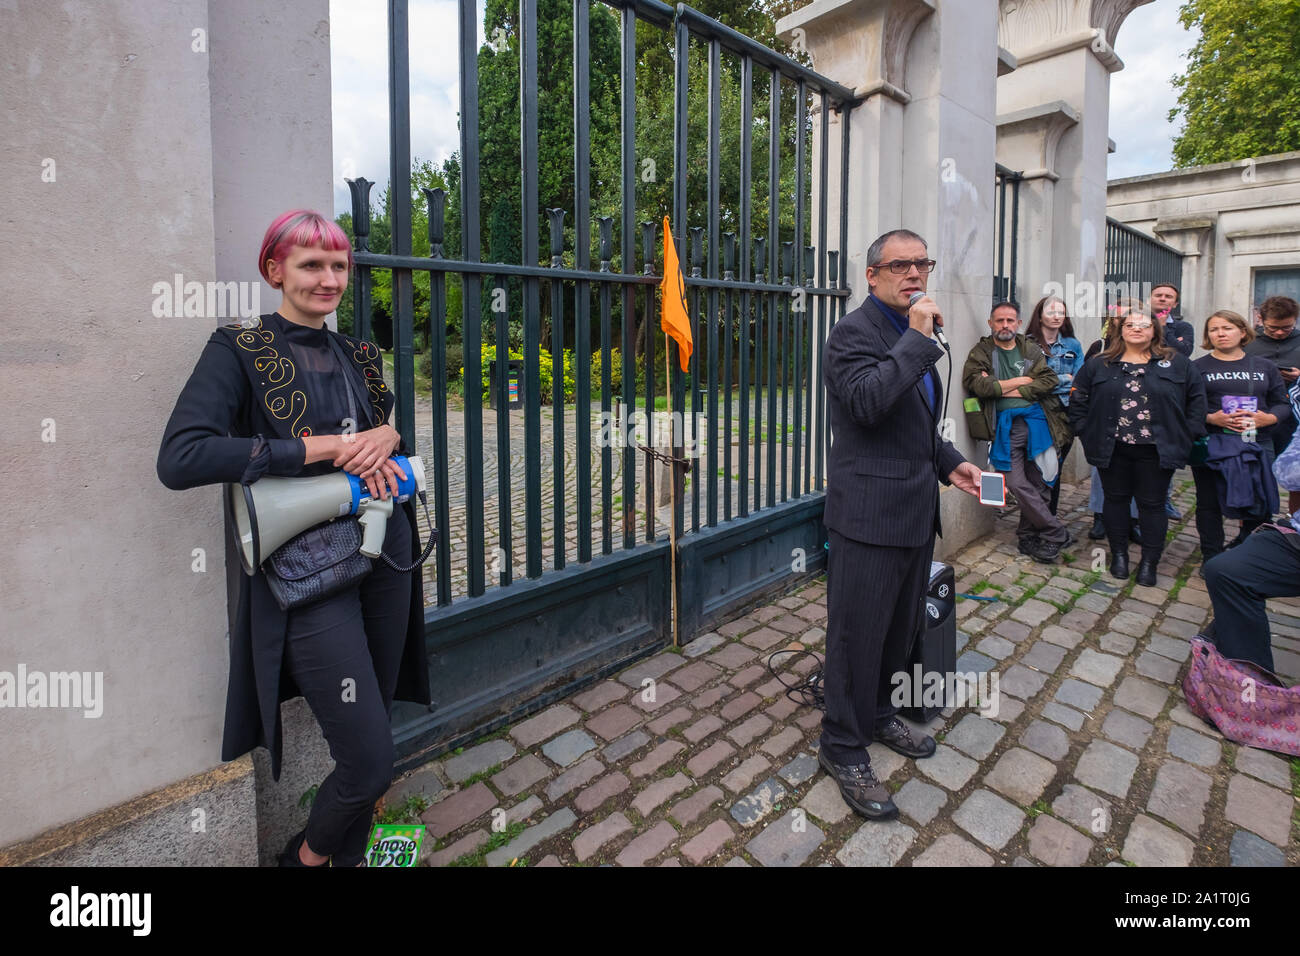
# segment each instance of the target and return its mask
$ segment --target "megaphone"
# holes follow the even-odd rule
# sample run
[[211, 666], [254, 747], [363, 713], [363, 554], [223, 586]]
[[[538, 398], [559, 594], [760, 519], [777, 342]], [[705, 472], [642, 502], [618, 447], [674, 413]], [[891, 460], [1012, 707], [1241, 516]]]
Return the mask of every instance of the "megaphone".
[[426, 492], [425, 474], [420, 457], [393, 456], [393, 460], [408, 477], [399, 484], [398, 493], [387, 499], [372, 498], [367, 486], [358, 476], [343, 472], [308, 478], [264, 477], [249, 485], [228, 484], [227, 493], [238, 540], [241, 563], [246, 574], [253, 575], [266, 557], [300, 532], [331, 519], [357, 515], [363, 531], [361, 553], [371, 558], [379, 557], [394, 503], [405, 503], [413, 494]]

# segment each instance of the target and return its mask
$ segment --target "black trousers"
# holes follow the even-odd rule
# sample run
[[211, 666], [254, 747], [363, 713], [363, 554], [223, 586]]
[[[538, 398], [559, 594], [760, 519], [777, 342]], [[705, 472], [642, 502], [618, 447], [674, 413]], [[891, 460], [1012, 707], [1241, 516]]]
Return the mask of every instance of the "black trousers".
[[1129, 520], [1129, 499], [1136, 499], [1142, 538], [1142, 558], [1160, 560], [1169, 523], [1165, 505], [1173, 470], [1160, 467], [1156, 445], [1131, 445], [1116, 441], [1108, 468], [1098, 468], [1104, 491], [1103, 517], [1112, 554], [1128, 554]]
[[933, 537], [923, 547], [905, 548], [868, 545], [829, 531], [827, 612], [828, 622], [824, 676], [826, 711], [823, 718], [820, 746], [833, 763], [848, 765], [869, 763], [867, 748], [874, 738], [875, 723], [898, 713], [890, 703], [894, 673], [907, 673], [907, 663], [919, 628], [933, 550]]
[[[357, 587], [289, 613], [284, 662], [320, 725], [336, 765], [319, 787], [306, 825], [306, 843], [315, 852], [333, 857], [335, 866], [354, 866], [363, 859], [375, 803], [390, 786], [395, 755], [390, 723], [390, 713], [407, 630], [412, 592], [412, 574], [399, 574], [377, 559], [373, 572]], [[401, 563], [410, 564], [411, 530], [404, 514], [398, 509], [389, 519], [383, 550]]]
[[[1217, 485], [1217, 472], [1207, 467], [1193, 466], [1192, 471], [1196, 489], [1196, 523], [1203, 560], [1207, 561], [1224, 550], [1225, 540], [1223, 525], [1224, 517], [1220, 508]], [[1268, 518], [1261, 517], [1254, 519], [1242, 519], [1242, 534], [1249, 535]]]
[[1266, 613], [1266, 598], [1300, 595], [1300, 541], [1293, 535], [1285, 535], [1271, 528], [1263, 528], [1248, 537], [1240, 546], [1220, 554], [1205, 564], [1205, 576], [1214, 611], [1213, 639], [1221, 653], [1230, 658], [1250, 661], [1269, 670], [1273, 669], [1270, 626]]

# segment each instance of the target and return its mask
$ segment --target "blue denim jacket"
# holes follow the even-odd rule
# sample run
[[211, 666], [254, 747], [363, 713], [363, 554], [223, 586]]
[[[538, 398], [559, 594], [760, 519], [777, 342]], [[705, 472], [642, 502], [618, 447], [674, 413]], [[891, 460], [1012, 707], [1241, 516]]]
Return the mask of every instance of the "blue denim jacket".
[[1085, 359], [1085, 351], [1076, 338], [1061, 336], [1051, 347], [1041, 345], [1047, 362], [1059, 379], [1058, 387], [1054, 391], [1064, 406], [1069, 404], [1069, 392], [1075, 376], [1082, 367]]

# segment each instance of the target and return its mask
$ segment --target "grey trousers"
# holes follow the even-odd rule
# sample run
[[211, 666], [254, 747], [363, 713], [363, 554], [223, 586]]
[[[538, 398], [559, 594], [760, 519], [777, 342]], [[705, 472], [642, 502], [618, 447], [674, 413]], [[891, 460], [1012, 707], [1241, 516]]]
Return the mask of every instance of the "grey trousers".
[[1021, 540], [1036, 536], [1048, 545], [1063, 545], [1069, 537], [1066, 529], [1050, 508], [1051, 491], [1034, 460], [1027, 458], [1028, 424], [1019, 418], [1012, 421], [1010, 439], [1011, 472], [1005, 475], [1008, 489], [1015, 495], [1020, 507], [1020, 518], [1017, 534]]

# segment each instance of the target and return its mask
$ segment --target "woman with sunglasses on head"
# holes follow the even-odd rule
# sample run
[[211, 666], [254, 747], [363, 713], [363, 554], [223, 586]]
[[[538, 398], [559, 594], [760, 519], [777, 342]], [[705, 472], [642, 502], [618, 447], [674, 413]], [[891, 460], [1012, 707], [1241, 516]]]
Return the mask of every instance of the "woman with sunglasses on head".
[[1236, 545], [1277, 511], [1281, 503], [1272, 470], [1275, 427], [1292, 419], [1286, 384], [1273, 361], [1246, 353], [1244, 347], [1256, 337], [1243, 316], [1228, 310], [1219, 310], [1206, 321], [1202, 346], [1211, 352], [1193, 361], [1206, 382], [1208, 435], [1199, 453], [1194, 455], [1192, 470], [1197, 492], [1196, 518], [1203, 563], [1224, 550], [1223, 517], [1241, 518], [1241, 531], [1230, 547]]
[[[1072, 324], [1063, 300], [1052, 295], [1041, 299], [1034, 307], [1026, 333], [1027, 338], [1040, 346], [1048, 364], [1057, 375], [1058, 385], [1054, 392], [1062, 405], [1068, 407], [1070, 390], [1075, 377], [1084, 364], [1085, 358], [1082, 345], [1075, 336]], [[1049, 508], [1053, 515], [1057, 514], [1061, 482], [1060, 475], [1051, 490]], [[1064, 462], [1074, 443], [1074, 437], [1070, 436], [1063, 446], [1057, 450], [1063, 473]]]
[[[308, 477], [344, 471], [360, 477], [373, 499], [387, 499], [408, 478], [391, 456], [402, 449], [400, 435], [387, 422], [395, 401], [384, 383], [380, 351], [372, 344], [330, 331], [325, 324], [347, 287], [352, 255], [347, 237], [336, 224], [313, 212], [297, 209], [279, 216], [267, 230], [259, 254], [259, 272], [283, 296], [278, 312], [213, 332], [169, 419], [156, 464], [161, 482], [173, 491], [217, 483], [251, 485], [265, 475]], [[269, 748], [273, 778], [279, 780], [282, 740], [279, 702], [302, 695], [319, 722], [336, 764], [317, 791], [305, 829], [294, 835], [280, 857], [280, 866], [361, 866], [376, 802], [390, 787], [395, 754], [389, 715], [394, 699], [430, 703], [420, 573], [402, 573], [377, 560], [369, 574], [334, 594], [285, 609], [275, 597], [263, 566], [240, 576], [239, 602], [228, 639], [231, 658], [222, 759], [232, 761], [260, 744]], [[412, 500], [388, 517], [382, 551], [404, 565], [421, 556]]]
[[1206, 395], [1200, 372], [1188, 359], [1163, 344], [1160, 327], [1141, 311], [1129, 311], [1120, 324], [1120, 332], [1101, 353], [1087, 362], [1076, 378], [1068, 411], [1070, 422], [1082, 442], [1088, 461], [1097, 467], [1104, 492], [1104, 519], [1111, 550], [1111, 576], [1125, 581], [1129, 575], [1128, 544], [1130, 498], [1136, 498], [1142, 533], [1142, 554], [1137, 573], [1138, 584], [1153, 586], [1167, 531], [1166, 495], [1173, 472], [1186, 464], [1194, 441], [1205, 433]]
[[[1122, 320], [1130, 311], [1141, 310], [1138, 300], [1126, 297], [1108, 307], [1108, 317], [1103, 319], [1101, 331], [1102, 338], [1091, 344], [1085, 355], [1085, 363], [1100, 353], [1113, 342], [1119, 331]], [[1094, 465], [1090, 470], [1089, 510], [1095, 517], [1087, 538], [1093, 540], [1101, 540], [1107, 537], [1103, 515], [1104, 497], [1101, 479]], [[1141, 543], [1136, 500], [1131, 500], [1130, 505], [1130, 539], [1137, 543]]]

